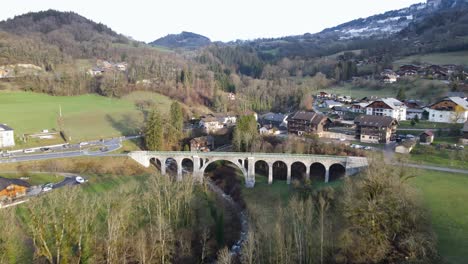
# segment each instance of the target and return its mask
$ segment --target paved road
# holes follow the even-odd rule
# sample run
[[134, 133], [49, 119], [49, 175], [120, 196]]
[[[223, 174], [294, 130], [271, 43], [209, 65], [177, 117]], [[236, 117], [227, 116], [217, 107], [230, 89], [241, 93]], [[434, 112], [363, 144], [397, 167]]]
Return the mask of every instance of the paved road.
[[[127, 156], [123, 154], [109, 154], [112, 152], [122, 147], [121, 142], [124, 140], [129, 140], [141, 137], [142, 136], [130, 136], [128, 137], [116, 138], [110, 139], [91, 141], [79, 144], [68, 145], [68, 148], [57, 147], [50, 150], [54, 152], [45, 152], [34, 154], [15, 153], [14, 156], [6, 158], [1, 158], [0, 163], [9, 163], [30, 161], [51, 159], [62, 158], [68, 158], [84, 156]], [[99, 147], [103, 150], [94, 151], [81, 148], [88, 148], [91, 147]]]
[[429, 165], [411, 164], [398, 164], [396, 165], [401, 165], [407, 167], [422, 169], [439, 171], [453, 173], [468, 174], [468, 170], [458, 169], [443, 167], [433, 166]]

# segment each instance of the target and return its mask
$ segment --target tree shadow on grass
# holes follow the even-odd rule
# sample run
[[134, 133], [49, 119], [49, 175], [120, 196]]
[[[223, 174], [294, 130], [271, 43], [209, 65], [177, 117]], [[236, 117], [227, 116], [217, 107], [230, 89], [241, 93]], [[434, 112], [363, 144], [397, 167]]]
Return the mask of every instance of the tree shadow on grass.
[[135, 116], [132, 116], [128, 114], [123, 114], [120, 118], [116, 118], [109, 115], [106, 115], [106, 119], [112, 126], [114, 128], [120, 132], [121, 134], [126, 136], [131, 135], [135, 135], [139, 134], [142, 130], [141, 124]]

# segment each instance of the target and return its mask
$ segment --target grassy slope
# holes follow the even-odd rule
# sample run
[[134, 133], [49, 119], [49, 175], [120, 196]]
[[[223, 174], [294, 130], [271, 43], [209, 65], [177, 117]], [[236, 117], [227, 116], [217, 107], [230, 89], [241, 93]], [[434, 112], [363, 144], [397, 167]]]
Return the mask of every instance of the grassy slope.
[[135, 100], [139, 98], [144, 98], [153, 100], [158, 109], [166, 114], [172, 101], [167, 97], [158, 94], [146, 93], [135, 93], [121, 99], [114, 99], [93, 95], [89, 95], [66, 97], [24, 92], [0, 92], [0, 119], [2, 123], [6, 123], [14, 128], [17, 136], [27, 133], [31, 133], [38, 132], [43, 129], [57, 129], [57, 118], [60, 105], [65, 121], [65, 128], [74, 141], [124, 135], [134, 133], [136, 128], [142, 125], [143, 119], [143, 115], [134, 105]]
[[466, 263], [468, 256], [468, 218], [466, 202], [468, 199], [468, 175], [428, 171], [420, 171], [419, 176], [411, 180], [411, 184], [420, 190], [426, 204], [431, 212], [431, 216], [434, 229], [438, 237], [438, 245], [440, 254], [447, 259], [449, 263], [458, 264]]
[[438, 80], [431, 80], [419, 79], [414, 82], [413, 87], [408, 89], [406, 85], [399, 83], [385, 85], [382, 89], [375, 89], [367, 87], [358, 87], [346, 82], [344, 85], [334, 86], [324, 90], [329, 93], [349, 96], [360, 99], [361, 98], [374, 96], [379, 97], [396, 97], [400, 88], [406, 88], [406, 97], [410, 99], [415, 99], [422, 100], [426, 102], [430, 102], [435, 98], [445, 94], [449, 91], [449, 87], [443, 84]]
[[394, 66], [400, 66], [404, 64], [410, 64], [416, 61], [423, 63], [434, 64], [438, 64], [440, 65], [447, 64], [468, 65], [468, 51], [461, 51], [459, 52], [435, 53], [423, 55], [408, 56], [394, 62]]
[[[443, 149], [439, 150], [436, 150], [434, 154], [425, 154], [427, 153], [418, 154], [412, 153], [409, 157], [410, 161], [423, 164], [430, 165], [438, 166], [455, 168], [468, 170], [468, 150], [452, 150]], [[416, 148], [420, 148], [417, 145]]]

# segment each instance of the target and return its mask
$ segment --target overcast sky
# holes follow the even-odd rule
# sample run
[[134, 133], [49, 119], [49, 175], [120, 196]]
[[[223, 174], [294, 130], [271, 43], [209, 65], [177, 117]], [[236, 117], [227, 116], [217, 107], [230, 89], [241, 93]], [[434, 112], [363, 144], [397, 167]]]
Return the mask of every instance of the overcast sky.
[[252, 39], [266, 37], [276, 37], [318, 32], [326, 28], [361, 17], [365, 17], [391, 10], [406, 7], [414, 3], [425, 2], [425, 0], [259, 0], [128, 0], [17, 0], [5, 1], [0, 10], [0, 20], [4, 20], [27, 12], [54, 9], [62, 11], [73, 11], [94, 21], [105, 24], [117, 32], [131, 37], [135, 39], [148, 42], [169, 34], [187, 31], [198, 33], [215, 40], [227, 41], [239, 39]]

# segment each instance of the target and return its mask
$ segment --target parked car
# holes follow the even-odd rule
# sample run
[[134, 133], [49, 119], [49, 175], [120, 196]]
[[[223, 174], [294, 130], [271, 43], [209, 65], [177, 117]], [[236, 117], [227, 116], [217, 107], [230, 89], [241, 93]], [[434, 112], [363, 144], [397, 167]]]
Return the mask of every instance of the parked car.
[[79, 146], [85, 146], [90, 144], [87, 142], [81, 142], [80, 141]]
[[85, 183], [87, 180], [80, 176], [76, 176], [78, 177], [75, 177], [76, 182], [80, 184]]
[[1, 157], [11, 157], [12, 155], [13, 154], [6, 151], [4, 153], [3, 151], [1, 155], [3, 156]]
[[23, 152], [26, 153], [33, 153], [34, 151], [34, 149], [24, 149]]
[[47, 147], [44, 147], [40, 149], [42, 152], [50, 152], [51, 150], [51, 149]]
[[45, 184], [42, 188], [43, 193], [44, 192], [48, 192], [52, 190], [53, 188], [53, 184], [51, 183], [47, 183], [49, 184]]

